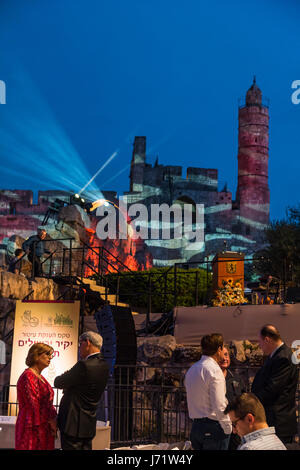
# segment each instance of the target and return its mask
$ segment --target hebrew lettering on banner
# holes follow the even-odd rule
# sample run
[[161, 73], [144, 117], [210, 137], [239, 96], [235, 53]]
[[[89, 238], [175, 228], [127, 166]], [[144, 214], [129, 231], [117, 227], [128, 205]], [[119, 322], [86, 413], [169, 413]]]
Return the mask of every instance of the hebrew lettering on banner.
[[[80, 302], [57, 302], [53, 301], [47, 302], [27, 302], [17, 301], [16, 308], [12, 357], [10, 385], [16, 385], [18, 379], [26, 367], [25, 362], [29, 349], [33, 344], [41, 342], [47, 344], [53, 348], [54, 352], [50, 366], [44, 369], [42, 374], [49, 382], [53, 386], [54, 378], [72, 367], [78, 361], [78, 335]], [[9, 402], [15, 403], [17, 399], [15, 386], [10, 388]], [[17, 408], [12, 406], [11, 415], [16, 414]], [[60, 400], [62, 391], [58, 395], [58, 400]]]

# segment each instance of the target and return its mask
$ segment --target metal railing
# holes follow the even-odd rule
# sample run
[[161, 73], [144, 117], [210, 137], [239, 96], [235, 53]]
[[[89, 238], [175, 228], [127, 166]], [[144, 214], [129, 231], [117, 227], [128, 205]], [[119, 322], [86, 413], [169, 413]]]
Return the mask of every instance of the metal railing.
[[[146, 314], [146, 333], [151, 325], [151, 314], [156, 312], [164, 314], [169, 312], [178, 305], [187, 307], [210, 303], [212, 296], [212, 261], [206, 257], [200, 261], [177, 263], [160, 271], [153, 270], [134, 272], [116, 256], [104, 247], [93, 247], [86, 244], [79, 247], [73, 247], [74, 238], [64, 238], [44, 242], [54, 244], [63, 241], [67, 246], [56, 248], [41, 264], [45, 276], [61, 282], [65, 277], [66, 287], [65, 291], [59, 298], [73, 298], [75, 294], [74, 285], [82, 284], [84, 278], [93, 278], [103, 289], [100, 295], [106, 303], [116, 305], [120, 302], [130, 305], [133, 309]], [[283, 270], [282, 279], [278, 285], [278, 291], [277, 298], [281, 297], [285, 302], [288, 280], [286, 263], [283, 262]], [[251, 258], [244, 258], [245, 266], [251, 266], [262, 258]], [[226, 258], [218, 261], [222, 263], [236, 260], [236, 259]], [[245, 281], [249, 280], [245, 272]], [[90, 290], [88, 285], [84, 290]]]
[[[40, 265], [45, 277], [51, 278], [59, 276], [69, 278], [71, 287], [72, 278], [84, 279], [93, 277], [97, 283], [105, 288], [104, 294], [107, 301], [110, 294], [115, 296], [116, 303], [124, 296], [132, 299], [147, 295], [147, 301], [143, 303], [148, 313], [153, 312], [154, 298], [158, 293], [162, 300], [159, 313], [165, 313], [177, 305], [180, 298], [180, 281], [183, 276], [188, 280], [189, 289], [191, 292], [189, 304], [184, 306], [195, 306], [201, 304], [207, 304], [210, 298], [209, 289], [211, 285], [212, 273], [212, 261], [206, 256], [199, 261], [176, 263], [172, 266], [163, 270], [159, 273], [150, 270], [136, 272], [131, 270], [123, 261], [103, 246], [97, 247], [90, 246], [84, 243], [79, 247], [74, 247], [74, 237], [49, 240], [41, 240], [33, 243], [33, 259], [35, 255], [35, 243], [45, 243], [55, 248], [45, 259], [40, 261]], [[287, 261], [283, 259], [282, 266], [281, 286], [283, 300], [285, 301], [288, 282], [289, 282]], [[135, 288], [131, 291], [122, 285], [122, 278], [129, 279], [134, 276], [143, 282], [137, 282], [138, 286], [142, 286], [141, 292]], [[245, 266], [251, 266], [265, 258], [250, 258], [243, 259]], [[218, 264], [237, 260], [236, 258], [219, 259]], [[19, 271], [22, 271], [22, 259], [18, 263]], [[57, 242], [63, 242], [69, 246], [56, 245]], [[34, 279], [34, 263], [32, 263], [32, 276]], [[244, 278], [247, 282], [247, 272]]]

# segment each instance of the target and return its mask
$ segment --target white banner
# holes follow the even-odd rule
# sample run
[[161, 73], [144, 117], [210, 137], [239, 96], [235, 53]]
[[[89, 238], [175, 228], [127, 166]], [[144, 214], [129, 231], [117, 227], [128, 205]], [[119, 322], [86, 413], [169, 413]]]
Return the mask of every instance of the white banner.
[[[78, 361], [78, 337], [80, 305], [79, 301], [62, 302], [58, 301], [41, 301], [27, 302], [17, 301], [16, 306], [12, 356], [11, 369], [9, 403], [16, 403], [17, 399], [16, 388], [15, 386], [20, 376], [27, 367], [25, 361], [30, 347], [35, 343], [41, 342], [50, 345], [54, 350], [54, 356], [49, 366], [43, 370], [42, 374], [52, 386], [56, 377], [72, 367]], [[9, 415], [16, 415], [16, 407], [12, 405]]]

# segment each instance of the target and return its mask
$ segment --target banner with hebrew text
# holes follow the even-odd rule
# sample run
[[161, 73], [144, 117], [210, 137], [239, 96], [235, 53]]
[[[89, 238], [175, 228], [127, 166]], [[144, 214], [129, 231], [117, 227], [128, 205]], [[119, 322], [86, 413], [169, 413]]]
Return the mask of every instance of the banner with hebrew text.
[[[39, 301], [27, 302], [17, 301], [15, 315], [13, 344], [11, 368], [9, 403], [16, 403], [17, 399], [16, 387], [15, 386], [20, 376], [27, 367], [25, 361], [30, 347], [35, 343], [41, 342], [50, 345], [54, 350], [54, 356], [49, 366], [42, 371], [42, 374], [52, 386], [56, 377], [72, 367], [78, 361], [78, 337], [80, 305], [80, 301]], [[15, 414], [17, 408], [12, 406], [8, 414]], [[58, 395], [55, 400], [58, 401]]]

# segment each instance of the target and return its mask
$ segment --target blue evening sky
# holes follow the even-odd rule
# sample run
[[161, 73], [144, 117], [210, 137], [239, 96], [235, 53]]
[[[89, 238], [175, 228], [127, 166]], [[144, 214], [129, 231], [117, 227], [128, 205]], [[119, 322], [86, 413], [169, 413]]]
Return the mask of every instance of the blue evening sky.
[[[227, 183], [234, 199], [237, 185], [237, 153], [238, 103], [252, 83], [254, 73], [264, 96], [270, 99], [270, 142], [269, 181], [271, 193], [271, 219], [284, 217], [286, 206], [300, 203], [299, 186], [300, 162], [300, 106], [292, 103], [292, 82], [300, 79], [299, 55], [300, 51], [300, 3], [296, 0], [216, 0], [209, 2], [198, 0], [113, 0], [0, 0], [0, 78], [6, 85], [6, 105], [0, 105], [0, 189], [63, 189], [80, 190], [99, 169], [104, 166], [90, 187], [116, 191], [120, 194], [129, 189], [129, 169], [134, 135], [146, 135], [150, 163], [158, 156], [160, 164], [183, 165], [183, 176], [188, 166], [219, 169], [219, 190]], [[115, 151], [117, 155], [105, 166]]]

